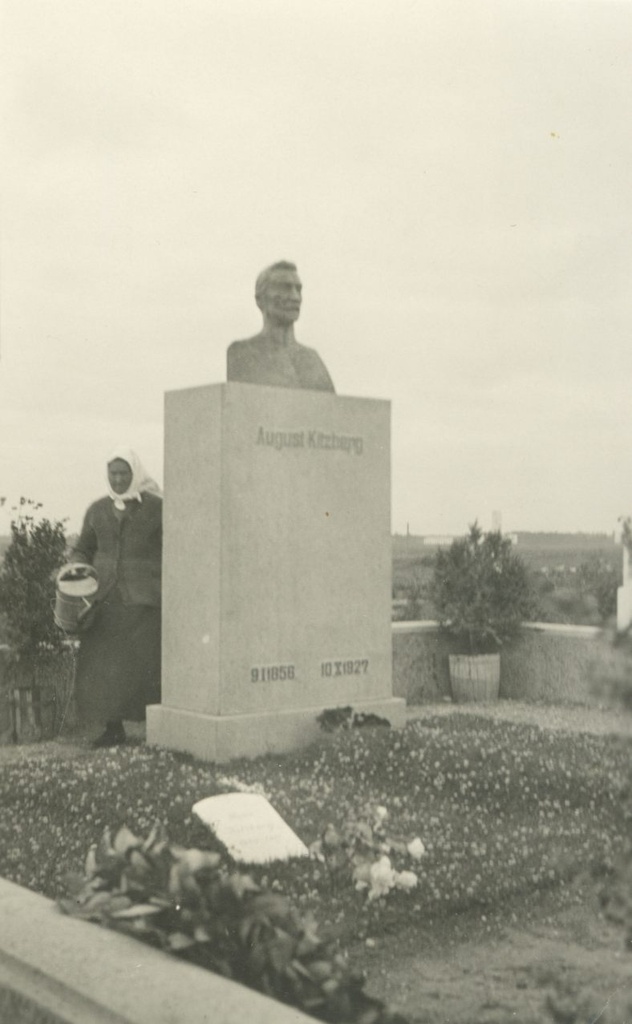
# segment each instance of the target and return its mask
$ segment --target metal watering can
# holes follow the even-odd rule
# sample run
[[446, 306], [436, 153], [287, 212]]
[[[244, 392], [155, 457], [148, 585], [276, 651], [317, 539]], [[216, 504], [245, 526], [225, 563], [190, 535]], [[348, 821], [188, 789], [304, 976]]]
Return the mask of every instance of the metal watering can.
[[56, 577], [56, 595], [54, 607], [54, 620], [56, 625], [66, 633], [76, 633], [79, 614], [91, 605], [99, 586], [97, 573], [93, 566], [83, 563], [68, 563], [59, 570]]

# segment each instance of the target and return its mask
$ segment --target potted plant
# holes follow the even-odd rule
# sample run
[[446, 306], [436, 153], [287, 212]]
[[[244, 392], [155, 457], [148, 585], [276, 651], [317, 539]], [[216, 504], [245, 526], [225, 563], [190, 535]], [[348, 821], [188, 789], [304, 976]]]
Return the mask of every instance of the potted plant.
[[532, 587], [527, 568], [521, 558], [514, 552], [512, 542], [498, 531], [484, 533], [475, 521], [465, 537], [454, 540], [449, 548], [438, 550], [435, 559], [431, 593], [442, 629], [449, 635], [455, 652], [449, 656], [453, 699], [457, 702], [498, 699], [500, 680], [500, 647], [517, 634], [523, 621], [532, 617], [534, 604]]

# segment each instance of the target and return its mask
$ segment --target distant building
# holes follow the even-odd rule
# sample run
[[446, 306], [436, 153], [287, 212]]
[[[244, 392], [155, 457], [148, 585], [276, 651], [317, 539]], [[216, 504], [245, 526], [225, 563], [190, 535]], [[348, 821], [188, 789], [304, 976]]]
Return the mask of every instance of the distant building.
[[[449, 546], [456, 538], [452, 535], [450, 536], [445, 535], [441, 536], [427, 536], [423, 537], [423, 544], [429, 546], [438, 547]], [[513, 534], [503, 535], [505, 538], [509, 539], [512, 544], [517, 546], [519, 538], [517, 533], [511, 533]]]

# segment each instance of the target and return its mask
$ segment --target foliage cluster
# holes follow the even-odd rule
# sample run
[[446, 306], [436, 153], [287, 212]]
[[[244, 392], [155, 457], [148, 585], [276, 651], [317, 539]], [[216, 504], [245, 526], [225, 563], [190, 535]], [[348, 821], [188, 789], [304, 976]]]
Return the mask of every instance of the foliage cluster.
[[169, 843], [164, 829], [156, 826], [144, 842], [124, 827], [113, 837], [107, 828], [98, 844], [89, 851], [84, 876], [75, 877], [72, 897], [59, 901], [64, 912], [117, 929], [300, 1009], [322, 1021], [355, 1024], [407, 1024], [402, 1016], [390, 1013], [381, 1002], [365, 994], [363, 977], [350, 969], [344, 956], [319, 937], [315, 920], [309, 915], [301, 915], [284, 896], [258, 886], [250, 876], [230, 867], [220, 853], [179, 847]]
[[533, 589], [527, 568], [520, 557], [514, 552], [511, 540], [497, 531], [484, 533], [475, 522], [465, 537], [454, 540], [449, 548], [437, 550], [431, 592], [439, 622], [457, 641], [463, 653], [477, 654], [495, 651], [505, 642], [517, 634], [523, 621], [533, 618], [534, 606]]
[[0, 572], [0, 610], [6, 617], [8, 642], [12, 649], [13, 659], [28, 670], [35, 669], [62, 652], [64, 637], [54, 623], [52, 610], [55, 594], [54, 576], [65, 560], [66, 542], [64, 522], [52, 521], [42, 515], [42, 504], [23, 497], [14, 510], [15, 515], [11, 523], [11, 538]]
[[390, 727], [390, 723], [387, 719], [370, 712], [357, 712], [350, 706], [326, 709], [318, 715], [316, 720], [323, 732], [330, 733], [340, 729], [345, 729], [371, 727]]
[[356, 890], [366, 892], [369, 901], [382, 898], [395, 889], [410, 891], [417, 886], [418, 877], [410, 868], [410, 862], [418, 863], [426, 852], [420, 837], [409, 838], [392, 835], [387, 827], [388, 812], [385, 807], [368, 805], [361, 812], [345, 821], [339, 829], [330, 823], [324, 828], [319, 839], [310, 846], [310, 853], [325, 864], [329, 875], [332, 891], [336, 891], [350, 884], [354, 885]]

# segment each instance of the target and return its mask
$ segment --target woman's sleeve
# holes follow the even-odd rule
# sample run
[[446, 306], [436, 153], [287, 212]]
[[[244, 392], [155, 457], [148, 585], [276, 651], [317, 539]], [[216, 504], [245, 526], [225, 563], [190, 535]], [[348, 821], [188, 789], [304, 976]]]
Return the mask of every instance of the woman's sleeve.
[[74, 562], [82, 562], [88, 564], [92, 564], [97, 550], [97, 538], [95, 529], [92, 522], [91, 509], [89, 509], [85, 516], [81, 532], [78, 540], [72, 551], [70, 558]]

